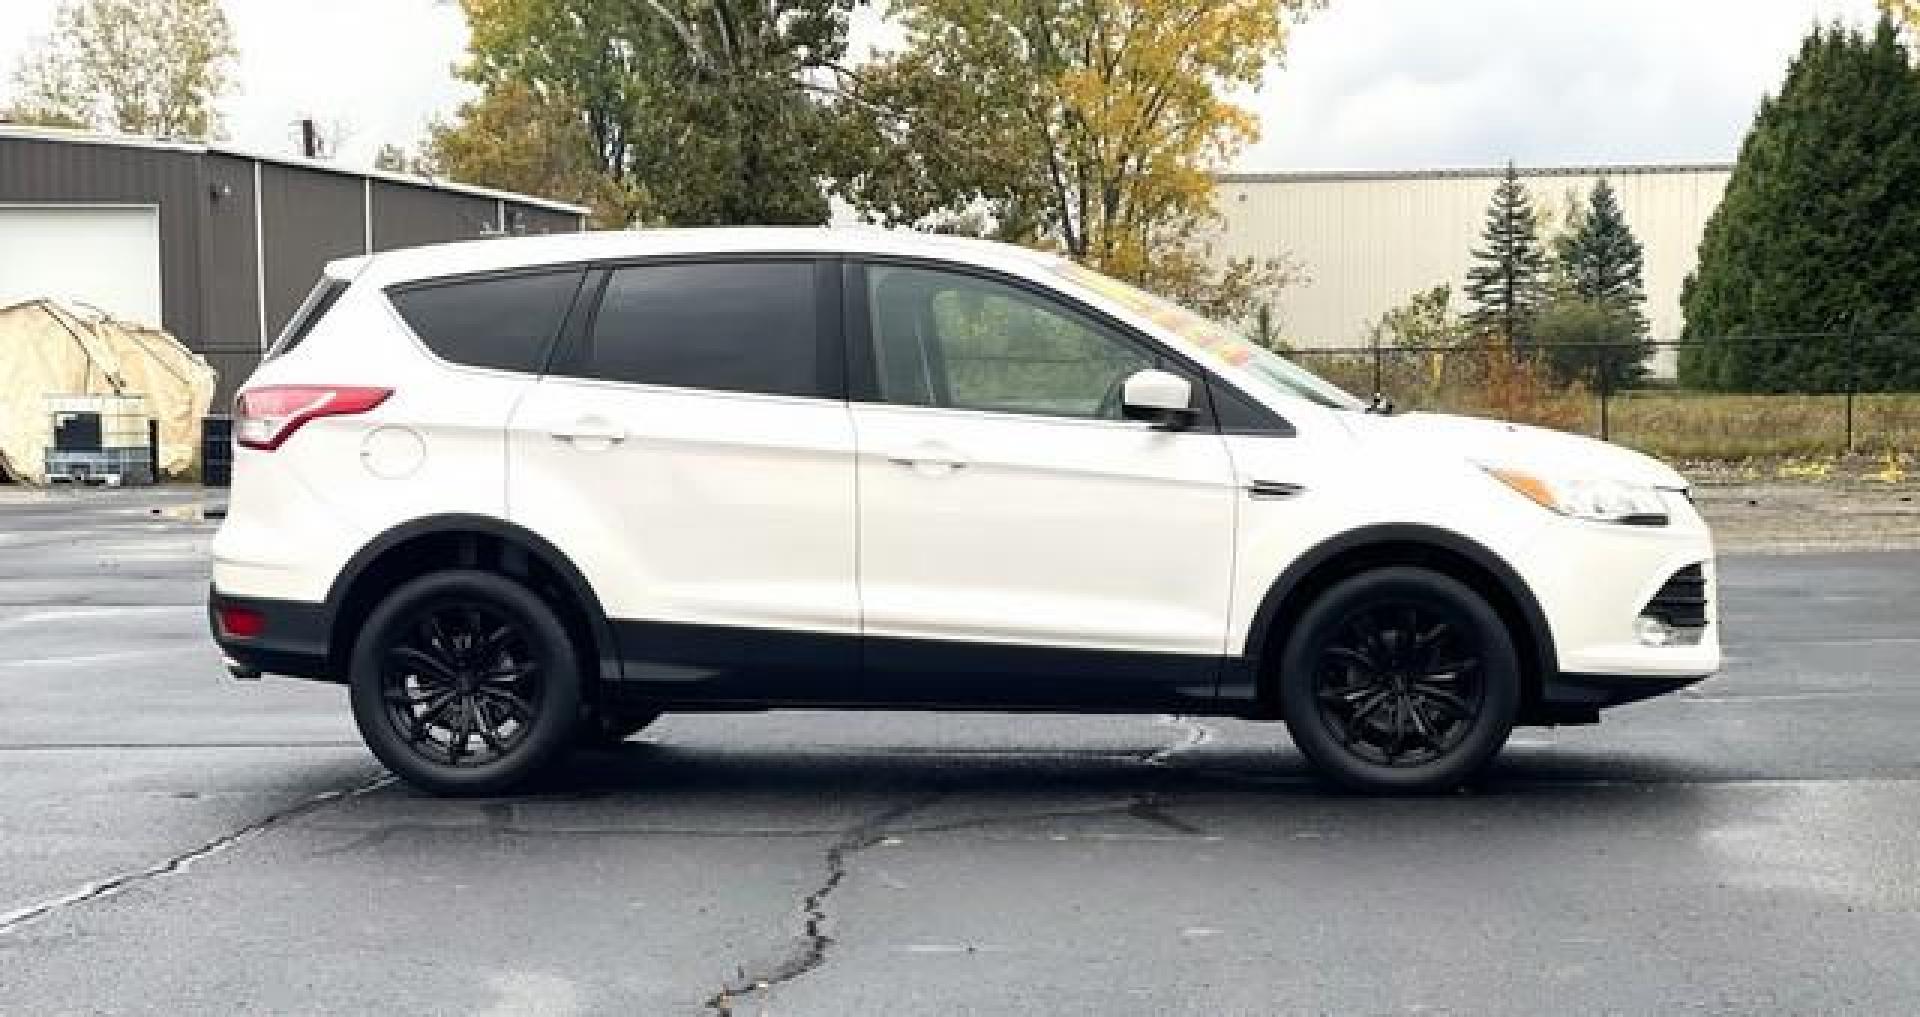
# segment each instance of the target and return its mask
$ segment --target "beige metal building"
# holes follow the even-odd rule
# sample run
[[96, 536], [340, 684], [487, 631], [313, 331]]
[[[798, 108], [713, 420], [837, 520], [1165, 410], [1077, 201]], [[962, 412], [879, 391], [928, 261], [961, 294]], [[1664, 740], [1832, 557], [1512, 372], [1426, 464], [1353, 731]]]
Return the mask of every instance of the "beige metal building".
[[[1371, 324], [1416, 293], [1444, 282], [1454, 286], [1456, 308], [1465, 305], [1461, 292], [1501, 168], [1424, 171], [1341, 173], [1319, 172], [1227, 174], [1219, 179], [1219, 207], [1227, 219], [1218, 252], [1231, 257], [1288, 255], [1305, 270], [1306, 280], [1281, 295], [1275, 307], [1288, 340], [1300, 347], [1364, 345]], [[1721, 200], [1732, 169], [1727, 165], [1587, 167], [1521, 170], [1550, 237], [1565, 220], [1570, 200], [1584, 199], [1598, 178], [1607, 177], [1619, 193], [1625, 216], [1644, 246], [1649, 316], [1655, 341], [1677, 340], [1683, 324], [1679, 304], [1682, 282], [1694, 268], [1705, 224]]]

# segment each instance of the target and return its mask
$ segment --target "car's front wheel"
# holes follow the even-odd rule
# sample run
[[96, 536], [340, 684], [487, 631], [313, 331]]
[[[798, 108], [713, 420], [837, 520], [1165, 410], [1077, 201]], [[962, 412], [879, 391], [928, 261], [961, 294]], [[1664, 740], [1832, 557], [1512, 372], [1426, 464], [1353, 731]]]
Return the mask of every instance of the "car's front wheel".
[[1474, 590], [1453, 578], [1420, 568], [1396, 567], [1362, 573], [1335, 584], [1312, 603], [1293, 626], [1280, 662], [1281, 708], [1295, 743], [1323, 775], [1345, 788], [1376, 793], [1423, 793], [1453, 788], [1477, 774], [1504, 745], [1513, 727], [1521, 699], [1521, 676], [1513, 638], [1499, 614]]
[[367, 745], [392, 772], [420, 788], [441, 794], [489, 794], [509, 790], [554, 762], [571, 747], [582, 707], [579, 659], [565, 627], [552, 608], [526, 588], [504, 576], [479, 571], [451, 571], [424, 576], [398, 587], [368, 616], [352, 651], [349, 685], [354, 716]]

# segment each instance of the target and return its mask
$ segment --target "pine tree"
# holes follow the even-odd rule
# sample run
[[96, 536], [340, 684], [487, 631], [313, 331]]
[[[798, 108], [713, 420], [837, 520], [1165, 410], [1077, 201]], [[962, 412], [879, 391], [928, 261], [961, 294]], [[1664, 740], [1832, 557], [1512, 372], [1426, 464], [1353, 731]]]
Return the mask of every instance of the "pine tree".
[[[1596, 183], [1587, 202], [1570, 217], [1569, 230], [1555, 239], [1558, 289], [1537, 330], [1542, 341], [1595, 343], [1591, 350], [1577, 347], [1548, 349], [1547, 358], [1563, 378], [1581, 377], [1610, 389], [1628, 386], [1646, 373], [1644, 363], [1653, 351], [1647, 340], [1648, 321], [1645, 315], [1644, 250], [1627, 223], [1612, 185], [1604, 178]], [[1579, 312], [1566, 308], [1567, 304], [1583, 305]]]
[[1476, 331], [1517, 347], [1531, 338], [1531, 326], [1545, 299], [1548, 264], [1538, 236], [1538, 220], [1529, 194], [1511, 162], [1494, 194], [1482, 235], [1484, 246], [1473, 251], [1477, 264], [1469, 271], [1465, 294], [1472, 305], [1467, 318]]
[[[1913, 339], [1874, 339], [1874, 333], [1920, 329], [1920, 104], [1920, 79], [1892, 24], [1884, 19], [1871, 34], [1839, 26], [1817, 29], [1805, 41], [1778, 96], [1764, 101], [1744, 145], [1724, 199], [1702, 238], [1700, 266], [1683, 293], [1687, 338], [1703, 344], [1682, 351], [1680, 379], [1689, 386], [1742, 391], [1833, 391], [1855, 379], [1862, 388], [1902, 389], [1920, 386], [1920, 350]], [[1864, 329], [1856, 363], [1845, 339], [1804, 334], [1844, 331], [1857, 321]]]

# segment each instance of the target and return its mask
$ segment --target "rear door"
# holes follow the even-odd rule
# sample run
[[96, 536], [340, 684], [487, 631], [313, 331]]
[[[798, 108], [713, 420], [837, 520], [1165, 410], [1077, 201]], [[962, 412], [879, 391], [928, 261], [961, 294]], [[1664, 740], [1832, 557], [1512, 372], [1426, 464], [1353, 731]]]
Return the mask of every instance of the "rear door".
[[509, 504], [512, 520], [552, 540], [582, 569], [612, 619], [627, 680], [666, 700], [806, 702], [849, 698], [858, 667], [853, 432], [845, 400], [837, 264], [804, 257], [642, 262], [596, 271], [597, 310], [571, 324], [549, 371], [523, 398], [510, 424]]

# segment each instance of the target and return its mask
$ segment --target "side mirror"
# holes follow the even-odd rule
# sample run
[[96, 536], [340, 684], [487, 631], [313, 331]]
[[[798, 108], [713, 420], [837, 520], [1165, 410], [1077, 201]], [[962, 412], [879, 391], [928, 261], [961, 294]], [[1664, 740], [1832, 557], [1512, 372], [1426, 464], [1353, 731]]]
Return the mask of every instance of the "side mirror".
[[1125, 419], [1149, 422], [1166, 429], [1180, 429], [1190, 425], [1198, 414], [1192, 406], [1192, 383], [1179, 376], [1162, 370], [1146, 369], [1131, 375], [1124, 383], [1122, 408]]

